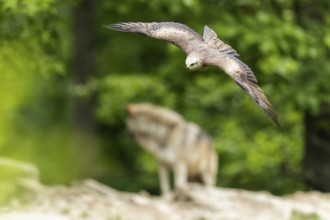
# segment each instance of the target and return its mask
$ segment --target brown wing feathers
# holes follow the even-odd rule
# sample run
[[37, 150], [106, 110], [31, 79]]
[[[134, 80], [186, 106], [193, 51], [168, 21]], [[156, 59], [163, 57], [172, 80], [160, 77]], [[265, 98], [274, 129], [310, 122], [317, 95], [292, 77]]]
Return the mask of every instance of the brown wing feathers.
[[280, 124], [277, 116], [273, 110], [273, 108], [271, 104], [267, 98], [264, 94], [262, 90], [257, 84], [252, 82], [247, 79], [243, 80], [234, 79], [234, 80], [242, 89], [246, 91], [253, 100], [275, 123], [282, 131], [282, 128]]
[[152, 23], [131, 22], [124, 23], [123, 21], [123, 23], [119, 23], [115, 24], [107, 25], [104, 27], [117, 31], [138, 33], [143, 35], [150, 36], [152, 29]]
[[104, 26], [107, 28], [118, 31], [125, 32], [132, 32], [137, 33], [148, 36], [154, 38], [167, 41], [179, 47], [187, 53], [189, 53], [195, 45], [199, 45], [196, 41], [204, 42], [203, 41], [202, 37], [196, 32], [187, 26], [180, 23], [170, 22], [163, 22], [159, 23], [155, 22], [150, 23], [134, 22], [130, 22], [126, 23], [120, 23]]

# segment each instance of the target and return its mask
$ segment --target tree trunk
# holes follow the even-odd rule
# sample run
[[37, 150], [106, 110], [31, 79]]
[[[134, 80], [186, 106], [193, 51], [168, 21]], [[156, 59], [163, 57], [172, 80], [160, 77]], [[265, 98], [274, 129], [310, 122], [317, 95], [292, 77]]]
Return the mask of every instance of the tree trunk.
[[[91, 77], [95, 73], [94, 56], [95, 31], [94, 28], [94, 12], [95, 0], [81, 0], [77, 6], [74, 12], [74, 18], [73, 31], [74, 37], [73, 44], [74, 42], [73, 55], [73, 67], [74, 79], [75, 85], [82, 85], [86, 83]], [[95, 130], [94, 104], [94, 100], [91, 98], [87, 100], [79, 97], [75, 97], [74, 104], [74, 129], [80, 131], [91, 132]]]
[[305, 113], [305, 145], [304, 168], [304, 174], [307, 181], [314, 189], [327, 192], [330, 192], [330, 104], [323, 104], [320, 109], [320, 111], [317, 115], [313, 115], [308, 112]]
[[[95, 101], [93, 97], [81, 97], [75, 96], [73, 100], [73, 125], [74, 143], [73, 148], [77, 164], [76, 167], [76, 175], [80, 178], [84, 178], [93, 175], [98, 168], [98, 164], [97, 163], [99, 154], [97, 145], [96, 130], [97, 129], [95, 117]], [[94, 56], [95, 38], [94, 14], [96, 1], [94, 0], [80, 0], [78, 3], [73, 13], [73, 61], [72, 65], [74, 85], [84, 85], [92, 78], [95, 73], [95, 61]]]

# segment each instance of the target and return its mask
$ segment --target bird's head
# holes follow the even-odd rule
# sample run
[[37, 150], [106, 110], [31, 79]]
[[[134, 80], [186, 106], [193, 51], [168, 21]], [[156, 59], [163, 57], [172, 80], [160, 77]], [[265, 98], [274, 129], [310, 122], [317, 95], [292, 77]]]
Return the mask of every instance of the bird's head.
[[185, 62], [188, 69], [192, 70], [196, 70], [202, 67], [203, 67], [203, 62], [199, 55], [197, 54], [191, 53], [193, 54], [189, 54], [186, 59], [186, 62]]

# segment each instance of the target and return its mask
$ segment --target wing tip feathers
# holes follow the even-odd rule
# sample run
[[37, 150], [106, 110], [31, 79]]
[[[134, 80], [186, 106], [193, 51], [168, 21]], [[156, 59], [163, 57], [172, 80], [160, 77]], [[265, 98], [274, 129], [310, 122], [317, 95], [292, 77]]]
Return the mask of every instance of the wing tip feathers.
[[123, 24], [125, 23], [118, 23], [114, 24], [104, 25], [103, 27], [113, 30], [120, 31], [124, 31], [126, 30], [122, 27], [124, 26]]
[[259, 103], [257, 103], [272, 120], [283, 133], [283, 129], [279, 121], [278, 117], [272, 107], [270, 103], [269, 104], [269, 105], [264, 106]]
[[267, 113], [267, 114], [277, 126], [281, 131], [282, 133], [283, 131], [283, 129], [279, 121], [277, 116], [273, 110], [274, 109], [268, 109], [264, 111]]

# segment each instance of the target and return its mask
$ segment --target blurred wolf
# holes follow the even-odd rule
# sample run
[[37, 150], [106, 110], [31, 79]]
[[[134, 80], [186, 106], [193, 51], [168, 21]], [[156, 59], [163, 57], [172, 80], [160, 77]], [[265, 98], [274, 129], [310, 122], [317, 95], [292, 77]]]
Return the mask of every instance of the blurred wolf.
[[128, 115], [126, 122], [129, 132], [137, 143], [144, 149], [151, 153], [156, 159], [158, 163], [160, 186], [162, 195], [168, 195], [170, 191], [169, 172], [170, 168], [173, 171], [175, 188], [183, 189], [188, 182], [199, 182], [208, 185], [215, 185], [216, 181], [218, 165], [218, 157], [216, 152], [212, 145], [212, 141], [208, 135], [200, 129], [200, 127], [193, 123], [185, 121], [181, 116], [174, 111], [150, 104], [145, 103], [143, 104], [130, 104], [126, 107]]

